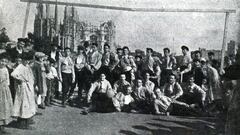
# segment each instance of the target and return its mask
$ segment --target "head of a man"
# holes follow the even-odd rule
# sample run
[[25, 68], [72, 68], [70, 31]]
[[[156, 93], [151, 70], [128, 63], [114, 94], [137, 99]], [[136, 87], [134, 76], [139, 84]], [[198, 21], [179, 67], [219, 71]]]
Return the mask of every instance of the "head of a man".
[[163, 49], [164, 53], [164, 56], [170, 56], [170, 49], [169, 48], [165, 48]]
[[152, 56], [153, 50], [152, 48], [146, 48], [146, 55], [149, 56], [147, 57]]
[[150, 79], [150, 75], [147, 71], [145, 74], [145, 80], [149, 80]]
[[103, 81], [106, 79], [105, 73], [104, 75], [103, 72], [100, 76], [100, 80]]
[[215, 56], [214, 52], [209, 52], [208, 54], [208, 58], [210, 61], [214, 59], [214, 54]]
[[176, 81], [176, 76], [173, 74], [172, 73], [169, 77], [169, 82], [170, 84], [174, 84]]
[[198, 50], [194, 52], [194, 55], [195, 59], [201, 60], [200, 59], [202, 55], [200, 51]]
[[123, 53], [124, 55], [128, 55], [130, 50], [129, 49], [127, 46], [124, 46], [123, 49]]
[[18, 49], [23, 49], [24, 45], [25, 47], [25, 42], [23, 38], [19, 38], [17, 44]]
[[126, 85], [125, 87], [126, 93], [124, 94], [129, 95], [132, 93], [132, 89], [131, 85]]
[[98, 47], [97, 49], [98, 45], [97, 43], [92, 43], [92, 47], [91, 48], [93, 52], [97, 51]]
[[194, 81], [194, 76], [192, 74], [190, 77], [189, 75], [188, 82], [190, 85], [193, 85]]
[[117, 48], [117, 51], [116, 49], [118, 57], [120, 58], [123, 54], [123, 49], [121, 48]]
[[78, 45], [78, 55], [81, 54], [83, 54], [84, 50], [84, 47], [80, 45], [79, 47]]
[[16, 61], [16, 65], [22, 64], [22, 58], [20, 57], [18, 57], [14, 60]]
[[164, 95], [162, 91], [161, 92], [160, 88], [157, 88], [155, 91], [156, 97], [159, 98]]
[[126, 80], [126, 75], [125, 74], [121, 74], [120, 77], [120, 81], [122, 81], [122, 82]]
[[110, 51], [110, 45], [106, 43], [105, 45], [104, 43], [104, 52], [106, 53]]
[[67, 46], [64, 50], [64, 51], [66, 57], [70, 56], [71, 52], [71, 49], [68, 47]]
[[186, 46], [183, 46], [181, 47], [183, 55], [187, 55], [187, 54], [189, 50], [190, 49]]
[[201, 67], [201, 63], [199, 59], [194, 59], [193, 62], [195, 67]]
[[142, 87], [143, 85], [143, 83], [141, 79], [137, 79], [136, 85], [138, 86], [136, 87]]

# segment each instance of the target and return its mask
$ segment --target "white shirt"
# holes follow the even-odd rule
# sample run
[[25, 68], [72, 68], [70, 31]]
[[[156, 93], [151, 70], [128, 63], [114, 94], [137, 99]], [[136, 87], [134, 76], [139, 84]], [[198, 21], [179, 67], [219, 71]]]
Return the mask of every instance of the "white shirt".
[[46, 77], [49, 79], [54, 79], [56, 77], [57, 79], [58, 75], [56, 68], [52, 67], [51, 66], [49, 73], [46, 74]]
[[51, 52], [50, 57], [56, 61], [55, 57], [56, 59], [56, 50], [55, 52]]

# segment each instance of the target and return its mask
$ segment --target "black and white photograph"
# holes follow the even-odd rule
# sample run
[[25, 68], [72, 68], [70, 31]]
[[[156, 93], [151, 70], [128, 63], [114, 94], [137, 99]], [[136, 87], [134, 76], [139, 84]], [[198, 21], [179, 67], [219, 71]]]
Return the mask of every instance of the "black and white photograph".
[[0, 135], [240, 135], [240, 0], [0, 0]]

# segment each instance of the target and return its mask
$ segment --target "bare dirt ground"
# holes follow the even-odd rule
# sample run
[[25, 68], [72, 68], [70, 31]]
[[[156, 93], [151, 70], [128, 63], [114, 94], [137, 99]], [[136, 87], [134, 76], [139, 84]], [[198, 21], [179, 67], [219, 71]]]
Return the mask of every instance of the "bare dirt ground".
[[10, 126], [5, 129], [13, 135], [215, 135], [218, 133], [223, 131], [224, 127], [221, 120], [216, 118], [201, 118], [191, 117], [169, 116], [160, 116], [149, 114], [142, 114], [120, 113], [91, 113], [87, 115], [82, 115], [80, 111], [84, 110], [80, 108], [67, 106], [66, 108], [61, 107], [60, 105], [56, 104], [43, 110], [39, 110], [43, 115], [33, 117], [36, 123], [33, 125], [34, 129], [32, 130], [24, 130], [18, 129], [10, 125]]

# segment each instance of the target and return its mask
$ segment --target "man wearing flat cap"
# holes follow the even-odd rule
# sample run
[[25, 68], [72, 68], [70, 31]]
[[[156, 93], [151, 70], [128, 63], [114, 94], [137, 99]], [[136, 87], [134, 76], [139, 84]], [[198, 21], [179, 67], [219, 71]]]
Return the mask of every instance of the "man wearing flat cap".
[[35, 85], [34, 87], [37, 92], [37, 96], [41, 96], [41, 104], [39, 106], [40, 108], [45, 109], [45, 98], [47, 94], [47, 90], [46, 75], [46, 69], [44, 65], [44, 60], [45, 54], [41, 52], [36, 52], [35, 55], [35, 61], [32, 68], [34, 76], [36, 83], [35, 81]]
[[184, 45], [180, 48], [182, 49], [183, 57], [180, 63], [180, 68], [181, 80], [179, 81], [183, 82], [187, 82], [187, 79], [190, 72], [192, 68], [192, 59], [189, 53], [189, 48], [186, 46]]

